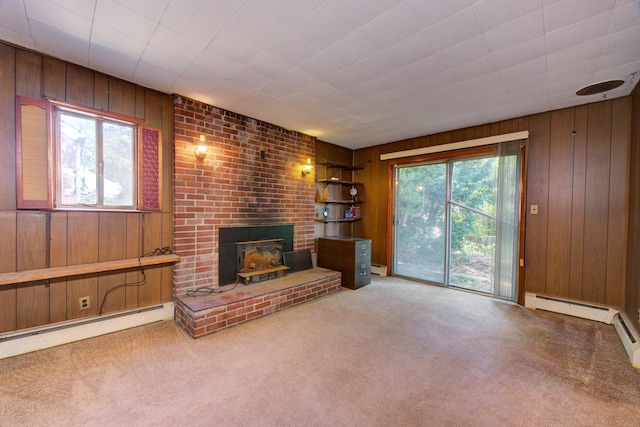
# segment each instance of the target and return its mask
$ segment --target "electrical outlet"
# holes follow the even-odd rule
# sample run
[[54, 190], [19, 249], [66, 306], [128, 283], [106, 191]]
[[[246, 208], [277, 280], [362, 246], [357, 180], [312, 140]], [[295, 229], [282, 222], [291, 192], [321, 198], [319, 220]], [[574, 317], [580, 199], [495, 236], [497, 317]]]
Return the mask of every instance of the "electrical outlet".
[[90, 298], [89, 296], [79, 297], [79, 309], [82, 310], [86, 310], [90, 308], [91, 307]]
[[530, 207], [530, 214], [533, 215], [537, 215], [538, 213], [538, 205], [532, 204]]

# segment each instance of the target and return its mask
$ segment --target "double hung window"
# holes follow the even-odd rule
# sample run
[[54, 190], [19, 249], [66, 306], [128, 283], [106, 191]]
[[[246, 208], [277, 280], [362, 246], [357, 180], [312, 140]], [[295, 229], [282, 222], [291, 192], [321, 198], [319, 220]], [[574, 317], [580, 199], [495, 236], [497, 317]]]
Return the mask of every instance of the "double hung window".
[[161, 165], [160, 131], [144, 128], [142, 120], [52, 100], [35, 100], [19, 97], [16, 104], [17, 130], [17, 208], [32, 209], [160, 210]]

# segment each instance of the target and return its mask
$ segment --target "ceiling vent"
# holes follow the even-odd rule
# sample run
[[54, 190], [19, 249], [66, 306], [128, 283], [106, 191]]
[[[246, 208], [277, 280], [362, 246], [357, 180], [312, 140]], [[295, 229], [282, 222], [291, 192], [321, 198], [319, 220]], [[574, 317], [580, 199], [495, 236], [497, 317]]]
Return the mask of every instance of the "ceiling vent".
[[582, 96], [598, 94], [612, 90], [624, 84], [624, 80], [610, 80], [593, 84], [582, 88], [576, 92], [576, 95]]

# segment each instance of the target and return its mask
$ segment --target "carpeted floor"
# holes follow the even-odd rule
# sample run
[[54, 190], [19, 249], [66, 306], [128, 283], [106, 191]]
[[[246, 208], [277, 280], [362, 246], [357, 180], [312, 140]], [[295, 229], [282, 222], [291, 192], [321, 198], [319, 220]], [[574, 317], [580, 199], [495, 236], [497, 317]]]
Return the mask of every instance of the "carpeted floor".
[[343, 291], [206, 338], [192, 340], [171, 321], [154, 324], [0, 361], [0, 426], [479, 426], [499, 425], [640, 426], [640, 370], [632, 368], [613, 326], [541, 311], [531, 311], [515, 305], [472, 294], [391, 278], [374, 277], [372, 284], [355, 291]]

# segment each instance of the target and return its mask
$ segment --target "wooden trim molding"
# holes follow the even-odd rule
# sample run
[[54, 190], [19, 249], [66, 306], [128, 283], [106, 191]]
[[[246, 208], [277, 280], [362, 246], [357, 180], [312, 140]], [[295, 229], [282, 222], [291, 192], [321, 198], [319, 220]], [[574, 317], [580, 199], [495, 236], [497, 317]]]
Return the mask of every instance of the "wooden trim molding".
[[389, 153], [380, 154], [380, 159], [382, 161], [408, 157], [424, 155], [442, 152], [482, 146], [496, 144], [504, 142], [513, 141], [524, 139], [528, 139], [529, 135], [529, 131], [522, 131], [469, 140], [432, 146]]

